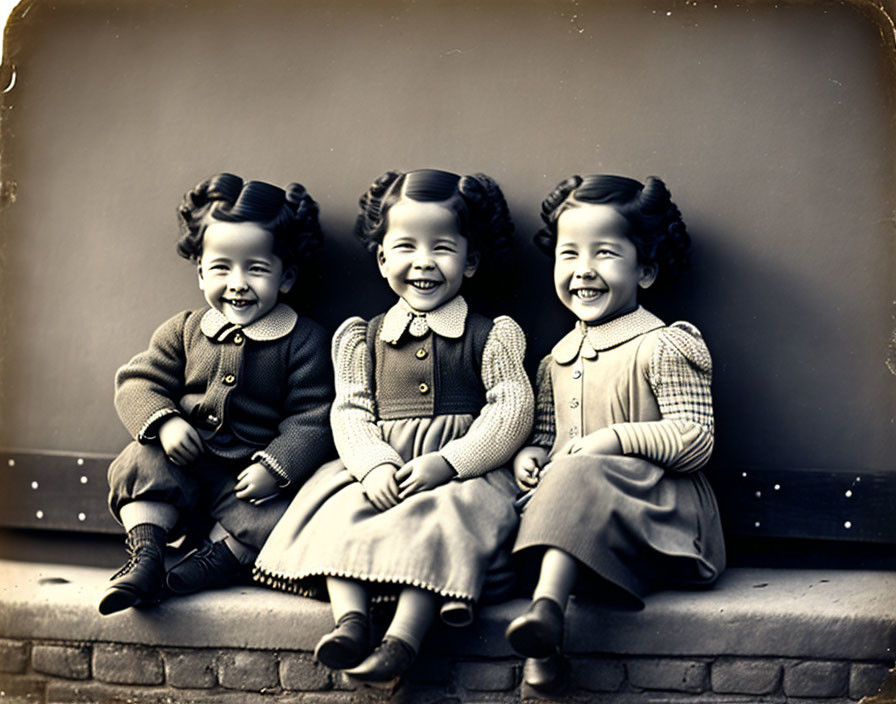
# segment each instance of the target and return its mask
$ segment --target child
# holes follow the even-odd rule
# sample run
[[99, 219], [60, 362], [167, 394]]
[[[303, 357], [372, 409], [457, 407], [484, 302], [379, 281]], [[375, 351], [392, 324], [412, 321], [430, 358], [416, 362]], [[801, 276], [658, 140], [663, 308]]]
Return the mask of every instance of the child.
[[[183, 594], [234, 583], [243, 573], [289, 502], [284, 490], [294, 488], [331, 453], [332, 441], [327, 421], [332, 395], [325, 331], [278, 300], [297, 282], [301, 261], [321, 244], [316, 205], [300, 184], [292, 183], [285, 189], [223, 173], [203, 182], [186, 194], [179, 211], [183, 233], [177, 244], [178, 254], [198, 264], [198, 280], [209, 308], [178, 314], [156, 329], [148, 350], [135, 357], [117, 372], [115, 402], [120, 417], [135, 439], [109, 466], [110, 510], [128, 532], [129, 560], [113, 578], [98, 606], [104, 615], [146, 602], [159, 601], [165, 584], [172, 593]], [[197, 520], [213, 525], [206, 546], [186, 556], [165, 575], [164, 554], [166, 542]]]
[[[409, 668], [441, 603], [443, 619], [462, 621], [465, 607], [480, 597], [487, 569], [509, 544], [518, 523], [513, 504], [515, 488], [509, 471], [499, 468], [512, 457], [531, 429], [534, 400], [523, 366], [525, 338], [517, 323], [505, 316], [490, 320], [469, 311], [460, 291], [464, 279], [474, 275], [483, 257], [506, 244], [512, 229], [502, 192], [493, 181], [484, 175], [462, 176], [434, 170], [388, 173], [377, 180], [362, 198], [356, 233], [376, 254], [380, 272], [400, 301], [370, 322], [351, 317], [335, 333], [333, 346], [337, 393], [330, 419], [341, 460], [322, 467], [300, 492], [262, 550], [256, 566], [256, 577], [276, 587], [307, 593], [315, 578], [325, 578], [337, 627], [317, 644], [315, 655], [320, 662], [365, 682], [392, 682]], [[398, 594], [396, 611], [381, 643], [371, 652], [368, 599], [384, 592]]]
[[560, 654], [565, 607], [573, 588], [587, 578], [590, 591], [614, 585], [639, 600], [649, 589], [677, 585], [706, 586], [712, 584], [724, 568], [725, 552], [715, 499], [699, 467], [707, 462], [713, 445], [713, 416], [710, 391], [711, 358], [698, 330], [687, 322], [667, 325], [637, 304], [639, 291], [683, 268], [691, 239], [663, 181], [652, 176], [644, 184], [617, 176], [595, 175], [582, 178], [576, 175], [558, 185], [541, 206], [545, 228], [535, 237], [538, 246], [555, 257], [554, 280], [558, 298], [579, 318], [575, 328], [557, 343], [538, 370], [535, 431], [530, 445], [516, 455], [513, 470], [520, 486], [529, 492], [513, 554], [540, 560], [540, 572], [529, 609], [509, 624], [506, 635], [513, 649], [527, 658], [523, 677], [531, 687], [550, 690], [564, 684], [567, 665]]

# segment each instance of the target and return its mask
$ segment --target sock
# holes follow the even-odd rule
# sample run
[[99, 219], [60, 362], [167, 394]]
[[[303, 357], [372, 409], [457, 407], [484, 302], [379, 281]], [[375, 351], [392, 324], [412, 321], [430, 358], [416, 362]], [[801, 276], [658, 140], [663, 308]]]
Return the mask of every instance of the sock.
[[436, 594], [413, 587], [406, 587], [401, 592], [395, 614], [387, 630], [385, 635], [398, 638], [407, 644], [417, 653], [420, 649], [423, 640], [436, 614], [439, 598]]
[[209, 539], [212, 542], [216, 542], [223, 541], [225, 545], [239, 562], [243, 567], [248, 566], [253, 564], [258, 554], [256, 549], [240, 541], [230, 533], [219, 523], [215, 523], [210, 532]]
[[128, 531], [141, 524], [150, 524], [158, 526], [165, 530], [166, 534], [170, 532], [176, 524], [180, 514], [175, 507], [169, 504], [161, 502], [136, 500], [128, 503], [120, 508], [119, 517], [124, 528]]
[[539, 579], [533, 594], [533, 602], [539, 598], [549, 598], [560, 606], [561, 610], [565, 611], [569, 597], [575, 584], [578, 572], [578, 566], [575, 558], [563, 551], [555, 548], [549, 548], [545, 553], [542, 563]]

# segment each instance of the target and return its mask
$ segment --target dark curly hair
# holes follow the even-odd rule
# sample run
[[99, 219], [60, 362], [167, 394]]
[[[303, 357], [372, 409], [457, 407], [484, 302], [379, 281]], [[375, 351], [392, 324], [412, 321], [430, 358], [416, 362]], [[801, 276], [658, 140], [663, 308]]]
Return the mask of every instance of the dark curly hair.
[[668, 188], [659, 177], [649, 176], [643, 184], [634, 179], [611, 175], [590, 175], [583, 177], [575, 175], [561, 181], [542, 203], [541, 217], [546, 226], [534, 236], [535, 245], [553, 257], [556, 244], [558, 218], [568, 209], [586, 204], [604, 204], [613, 206], [631, 225], [627, 235], [636, 248], [639, 262], [646, 265], [656, 265], [662, 280], [674, 279], [687, 269], [691, 245], [690, 238], [678, 208], [672, 200]]
[[393, 205], [403, 198], [424, 202], [440, 202], [456, 214], [460, 232], [468, 239], [470, 251], [479, 252], [482, 263], [487, 266], [505, 260], [511, 249], [513, 225], [503, 193], [495, 181], [482, 173], [461, 176], [453, 173], [432, 169], [423, 169], [406, 172], [389, 171], [377, 178], [359, 200], [360, 210], [355, 226], [355, 235], [373, 253], [381, 243], [388, 228], [388, 212]]
[[204, 180], [185, 194], [178, 213], [182, 233], [176, 245], [178, 254], [196, 263], [201, 256], [203, 237], [206, 228], [214, 222], [254, 222], [274, 236], [274, 253], [282, 260], [284, 268], [299, 266], [322, 245], [322, 237], [318, 217], [318, 206], [300, 183], [291, 183], [284, 189], [262, 181], [244, 182], [242, 178], [225, 172]]

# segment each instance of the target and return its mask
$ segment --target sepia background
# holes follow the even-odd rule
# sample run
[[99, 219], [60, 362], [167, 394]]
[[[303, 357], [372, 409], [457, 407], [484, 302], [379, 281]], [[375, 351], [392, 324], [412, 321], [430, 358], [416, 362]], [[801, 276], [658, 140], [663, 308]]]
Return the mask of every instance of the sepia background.
[[518, 260], [478, 307], [513, 315], [530, 334], [529, 369], [572, 324], [553, 294], [550, 263], [532, 245], [541, 200], [558, 181], [574, 173], [604, 172], [666, 179], [696, 244], [692, 273], [655, 310], [667, 320], [688, 319], [702, 328], [714, 357], [718, 427], [715, 472], [744, 467], [892, 472], [896, 446], [896, 380], [885, 364], [894, 323], [894, 215], [895, 211], [893, 30], [871, 3], [560, 0], [520, 2], [454, 0], [406, 1], [122, 2], [59, 0], [20, 4], [7, 26], [4, 84], [12, 83], [2, 102], [2, 210], [0, 214], [0, 447], [73, 453], [115, 453], [129, 440], [112, 407], [114, 371], [147, 343], [156, 325], [180, 310], [203, 305], [192, 266], [175, 255], [176, 209], [185, 190], [218, 170], [279, 183], [300, 180], [320, 204], [326, 245], [307, 303], [310, 313], [332, 331], [348, 315], [374, 316], [393, 301], [372, 260], [351, 235], [358, 197], [375, 177], [389, 168], [437, 167], [461, 172], [484, 171], [501, 183], [517, 226]]

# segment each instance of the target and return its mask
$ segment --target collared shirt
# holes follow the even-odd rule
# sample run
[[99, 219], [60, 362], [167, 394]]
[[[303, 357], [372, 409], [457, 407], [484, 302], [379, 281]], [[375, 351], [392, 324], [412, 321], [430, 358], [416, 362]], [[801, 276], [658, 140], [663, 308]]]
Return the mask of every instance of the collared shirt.
[[396, 343], [407, 330], [413, 337], [424, 337], [429, 330], [444, 337], [459, 338], [464, 333], [468, 307], [462, 296], [457, 296], [435, 310], [422, 313], [413, 309], [401, 298], [385, 315], [379, 337], [386, 342]]

